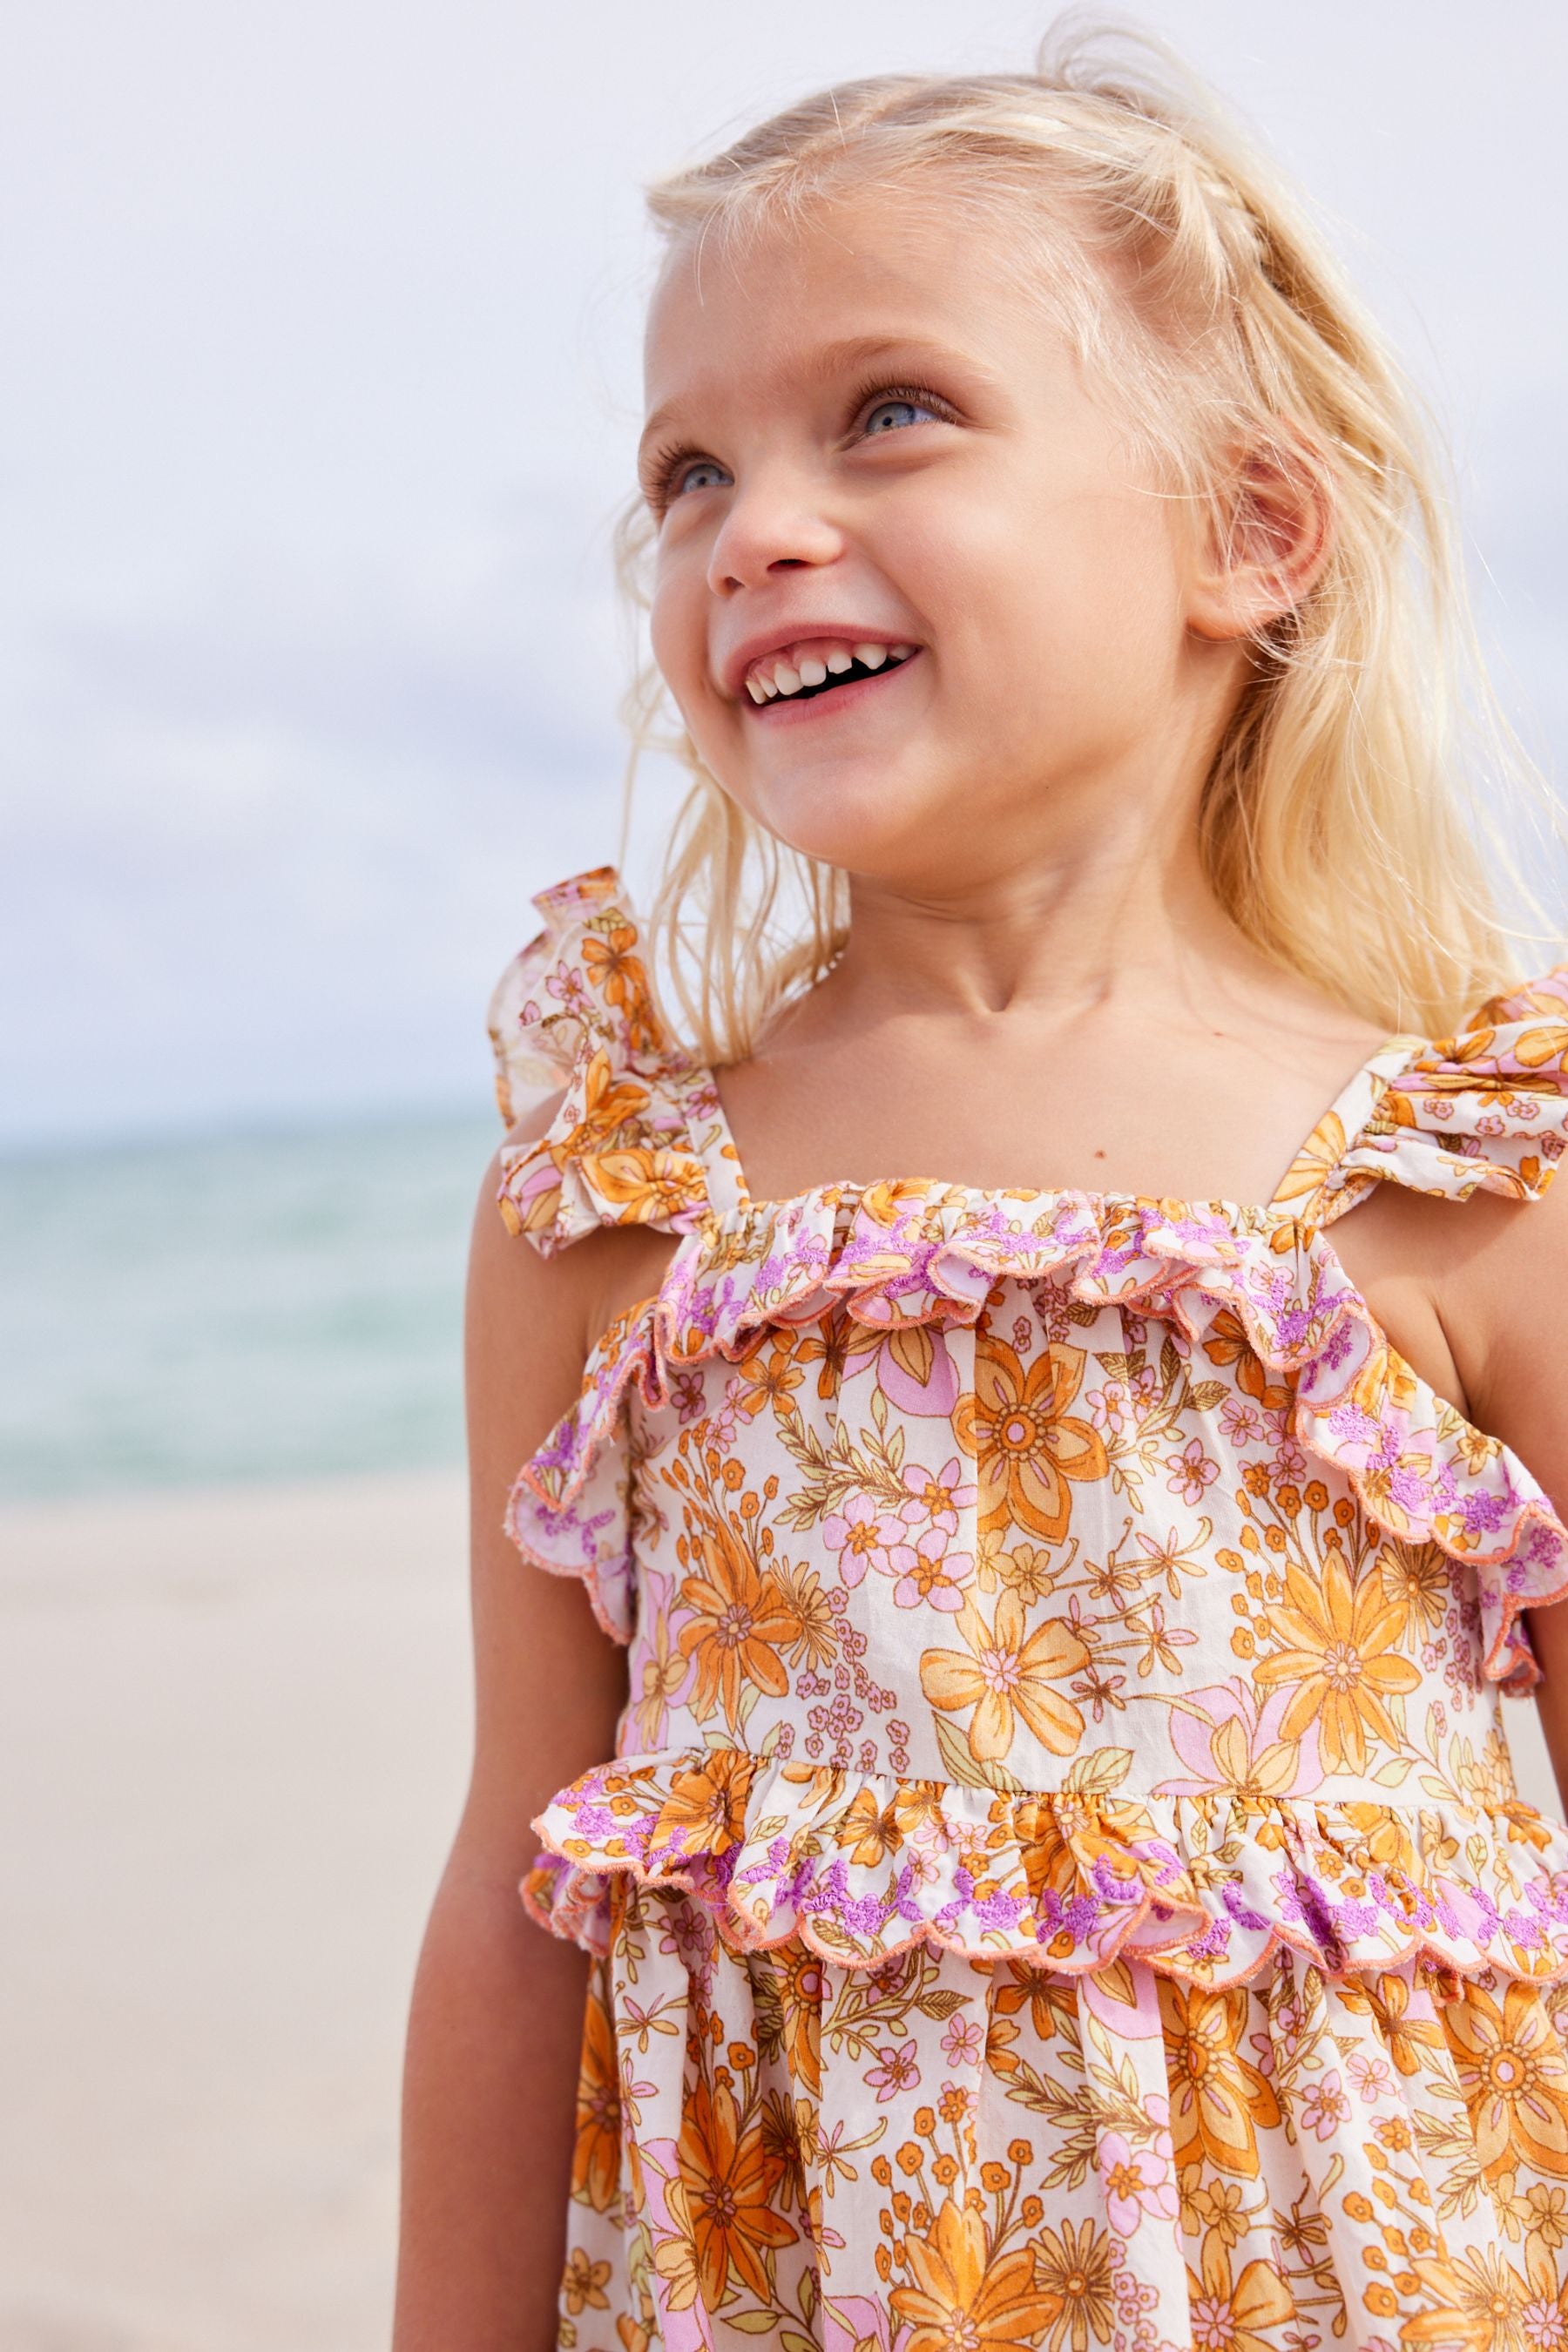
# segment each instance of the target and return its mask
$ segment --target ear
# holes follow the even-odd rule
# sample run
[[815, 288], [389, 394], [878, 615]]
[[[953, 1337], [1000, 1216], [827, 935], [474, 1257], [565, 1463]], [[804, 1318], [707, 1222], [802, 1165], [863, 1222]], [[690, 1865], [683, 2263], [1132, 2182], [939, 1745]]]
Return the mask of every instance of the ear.
[[1206, 519], [1189, 583], [1186, 619], [1193, 633], [1210, 641], [1228, 642], [1254, 635], [1300, 605], [1321, 575], [1332, 546], [1332, 507], [1325, 471], [1307, 438], [1283, 433], [1241, 454], [1226, 481], [1221, 513]]

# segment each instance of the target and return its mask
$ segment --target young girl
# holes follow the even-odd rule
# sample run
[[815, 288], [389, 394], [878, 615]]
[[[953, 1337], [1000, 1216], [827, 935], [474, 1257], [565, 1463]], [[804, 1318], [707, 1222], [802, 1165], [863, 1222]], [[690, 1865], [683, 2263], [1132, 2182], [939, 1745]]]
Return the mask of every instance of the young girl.
[[655, 192], [668, 247], [649, 322], [642, 488], [654, 547], [651, 637], [695, 783], [660, 898], [645, 914], [604, 865], [555, 885], [492, 1010], [510, 1132], [480, 1204], [469, 1307], [479, 1733], [471, 1793], [431, 1918], [410, 2025], [398, 2352], [769, 2347], [779, 2352], [1547, 2347], [1568, 2342], [1568, 1832], [1517, 1798], [1499, 1699], [1541, 1686], [1556, 1757], [1568, 1757], [1568, 1535], [1549, 1496], [1568, 1496], [1568, 1189], [1549, 1191], [1568, 1129], [1568, 970], [1521, 983], [1456, 784], [1457, 589], [1405, 395], [1321, 250], [1264, 168], [1189, 102], [1079, 51], [1030, 75], [863, 81], [806, 100]]

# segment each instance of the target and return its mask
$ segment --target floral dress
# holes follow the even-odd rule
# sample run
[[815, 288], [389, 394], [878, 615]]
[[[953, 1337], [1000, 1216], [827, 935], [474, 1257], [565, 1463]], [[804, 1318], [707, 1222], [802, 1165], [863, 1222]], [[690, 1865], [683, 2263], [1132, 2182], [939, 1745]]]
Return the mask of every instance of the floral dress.
[[567, 1088], [546, 1136], [502, 1152], [501, 1214], [547, 1255], [603, 1224], [648, 1224], [679, 1237], [661, 1286], [597, 1341], [576, 1403], [520, 1473], [507, 1526], [530, 1561], [583, 1580], [601, 1624], [630, 1654], [616, 1757], [561, 1790], [535, 1826], [546, 1850], [521, 1889], [531, 1913], [593, 1954], [558, 2342], [579, 2352], [1122, 2352], [1568, 2347], [1568, 1832], [1517, 1797], [1499, 1701], [1538, 1680], [1521, 1612], [1568, 1595], [1568, 1533], [1521, 1461], [1435, 1394], [1393, 1349], [1336, 1256], [1331, 1229], [1377, 1185], [1540, 1200], [1568, 1133], [1568, 969], [1489, 1003], [1453, 1038], [1391, 1038], [1344, 1089], [1267, 1206], [885, 1177], [752, 1200], [709, 1069], [670, 1042], [616, 875], [602, 866], [538, 896], [545, 928], [501, 980], [490, 1012], [507, 1114], [523, 1084]]

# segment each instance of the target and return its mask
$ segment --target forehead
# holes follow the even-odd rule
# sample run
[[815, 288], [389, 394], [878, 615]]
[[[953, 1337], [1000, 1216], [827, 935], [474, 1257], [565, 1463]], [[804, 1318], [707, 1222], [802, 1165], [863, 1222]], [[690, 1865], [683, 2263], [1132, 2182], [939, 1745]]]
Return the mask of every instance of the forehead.
[[646, 404], [650, 412], [714, 395], [742, 396], [747, 377], [764, 377], [773, 396], [796, 380], [805, 388], [862, 351], [867, 356], [917, 343], [952, 350], [982, 366], [1001, 367], [1026, 343], [1037, 349], [1045, 308], [1019, 299], [1021, 278], [1010, 267], [1006, 226], [942, 209], [933, 191], [918, 202], [893, 190], [816, 202], [800, 219], [757, 225], [734, 239], [711, 233], [677, 247], [665, 265], [650, 308], [644, 350]]

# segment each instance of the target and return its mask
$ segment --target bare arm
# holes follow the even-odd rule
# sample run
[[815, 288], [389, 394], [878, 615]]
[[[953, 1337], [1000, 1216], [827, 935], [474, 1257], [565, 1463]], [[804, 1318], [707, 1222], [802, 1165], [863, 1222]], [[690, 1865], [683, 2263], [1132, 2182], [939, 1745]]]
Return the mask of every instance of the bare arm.
[[[575, 1399], [588, 1345], [599, 1273], [593, 1236], [548, 1262], [501, 1226], [493, 1163], [478, 1203], [470, 1260], [466, 1332], [477, 1737], [468, 1795], [426, 1927], [411, 2004], [404, 2082], [401, 2234], [393, 2352], [543, 2352], [554, 2345], [587, 1964], [579, 1950], [543, 1933], [523, 1912], [517, 1887], [538, 1846], [529, 1823], [562, 1783], [611, 1755], [625, 1688], [625, 1654], [596, 1625], [581, 1585], [526, 1564], [501, 1529], [506, 1499], [519, 1467]], [[544, 1106], [516, 1135], [542, 1133], [554, 1105]]]

